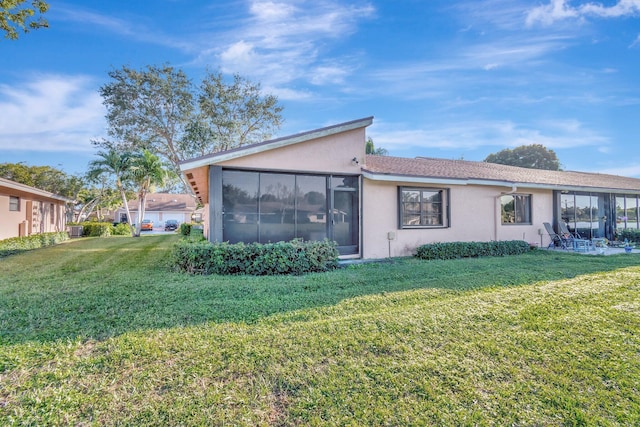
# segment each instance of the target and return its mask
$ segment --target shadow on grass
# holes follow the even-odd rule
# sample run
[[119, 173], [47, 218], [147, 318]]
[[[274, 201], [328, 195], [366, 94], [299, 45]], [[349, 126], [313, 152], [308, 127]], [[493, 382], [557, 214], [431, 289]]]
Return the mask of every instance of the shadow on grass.
[[640, 257], [633, 255], [598, 257], [548, 251], [535, 251], [521, 256], [440, 261], [423, 261], [411, 258], [349, 266], [332, 272], [299, 276], [259, 277], [237, 276], [193, 276], [172, 272], [169, 266], [171, 246], [179, 237], [158, 235], [140, 239], [127, 238], [83, 239], [67, 244], [13, 256], [0, 260], [0, 344], [6, 345], [31, 341], [50, 341], [64, 339], [103, 339], [130, 331], [186, 326], [212, 322], [241, 322], [250, 323], [274, 314], [334, 305], [348, 298], [384, 293], [420, 289], [439, 289], [443, 294], [490, 287], [516, 286], [575, 277], [582, 274], [609, 271], [640, 264]]

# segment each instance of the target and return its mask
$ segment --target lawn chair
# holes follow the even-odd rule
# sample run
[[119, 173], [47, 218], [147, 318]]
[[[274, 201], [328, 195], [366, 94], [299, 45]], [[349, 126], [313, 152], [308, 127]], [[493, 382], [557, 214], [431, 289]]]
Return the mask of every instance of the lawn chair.
[[559, 246], [563, 249], [568, 249], [569, 240], [560, 235], [556, 233], [551, 224], [545, 221], [543, 224], [551, 240], [547, 248], [547, 249], [554, 248]]
[[574, 238], [578, 239], [582, 239], [581, 235], [576, 230], [573, 232], [570, 231], [567, 224], [563, 221], [559, 221], [558, 225], [561, 235], [568, 235], [573, 237]]

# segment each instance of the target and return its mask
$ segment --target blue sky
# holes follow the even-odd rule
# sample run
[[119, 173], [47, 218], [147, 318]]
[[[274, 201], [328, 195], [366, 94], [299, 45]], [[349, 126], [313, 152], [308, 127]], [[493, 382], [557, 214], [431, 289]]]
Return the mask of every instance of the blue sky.
[[196, 83], [208, 69], [240, 74], [262, 85], [264, 91], [279, 96], [285, 121], [277, 137], [370, 116], [376, 117], [367, 132], [377, 145], [400, 157], [424, 156], [482, 161], [488, 154], [525, 144], [542, 144], [556, 152], [564, 168], [640, 177], [640, 0], [603, 1], [531, 0], [392, 0], [246, 0], [66, 1], [50, 0], [49, 27], [23, 35], [16, 41], [0, 39], [0, 162], [24, 162], [31, 165], [51, 165], [72, 173], [82, 173], [96, 152], [90, 140], [105, 135], [104, 109], [97, 89], [108, 81], [108, 71], [127, 65], [135, 68], [166, 63], [182, 68]]

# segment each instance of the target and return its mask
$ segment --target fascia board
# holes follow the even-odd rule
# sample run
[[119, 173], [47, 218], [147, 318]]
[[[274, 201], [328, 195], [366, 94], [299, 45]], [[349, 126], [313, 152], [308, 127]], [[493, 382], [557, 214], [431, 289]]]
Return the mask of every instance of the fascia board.
[[410, 176], [394, 174], [379, 174], [363, 170], [362, 174], [364, 178], [374, 181], [393, 182], [406, 182], [424, 184], [455, 185], [467, 185], [500, 186], [534, 189], [563, 191], [590, 192], [598, 191], [619, 194], [640, 194], [640, 190], [620, 189], [615, 189], [599, 187], [593, 187], [569, 185], [563, 185], [543, 184], [503, 181], [472, 179], [438, 178], [430, 177]]
[[367, 118], [353, 121], [342, 124], [307, 132], [302, 133], [240, 148], [235, 150], [231, 150], [204, 157], [186, 161], [180, 164], [181, 171], [184, 171], [201, 167], [215, 164], [283, 147], [344, 132], [369, 126], [374, 121], [372, 116]]
[[58, 200], [66, 203], [70, 203], [74, 200], [42, 190], [23, 184], [9, 180], [4, 179], [0, 178], [0, 187], [3, 187], [22, 192], [50, 199]]

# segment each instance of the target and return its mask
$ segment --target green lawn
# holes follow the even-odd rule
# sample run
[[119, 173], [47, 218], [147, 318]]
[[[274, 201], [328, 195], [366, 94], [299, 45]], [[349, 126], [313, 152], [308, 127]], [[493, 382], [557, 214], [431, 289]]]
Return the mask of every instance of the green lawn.
[[514, 257], [436, 261], [404, 259], [389, 263], [358, 265], [327, 273], [296, 277], [248, 277], [188, 276], [171, 272], [166, 264], [171, 245], [178, 237], [173, 235], [132, 238], [84, 239], [0, 259], [0, 425], [604, 425], [640, 425], [640, 257], [634, 254], [604, 257], [540, 251]]

